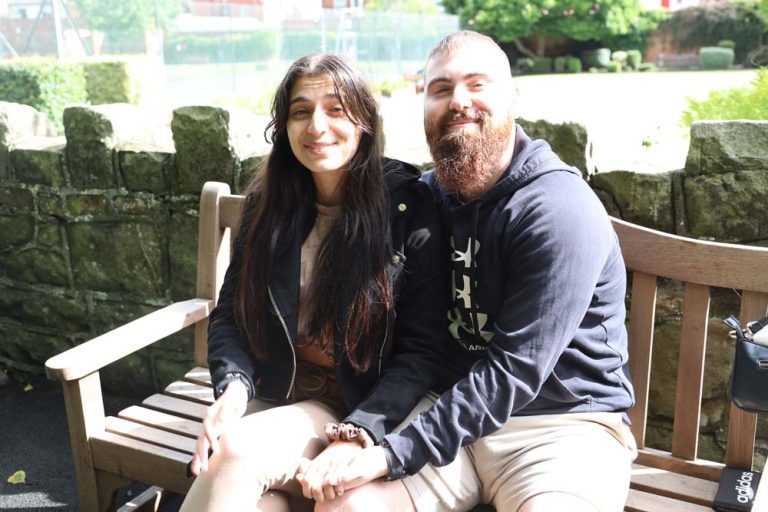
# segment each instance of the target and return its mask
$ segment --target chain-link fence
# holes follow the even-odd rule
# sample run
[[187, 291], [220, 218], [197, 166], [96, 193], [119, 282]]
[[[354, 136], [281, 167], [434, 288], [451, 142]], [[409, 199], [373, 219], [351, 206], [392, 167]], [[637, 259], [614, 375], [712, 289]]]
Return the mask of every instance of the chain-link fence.
[[397, 81], [420, 70], [431, 47], [444, 35], [458, 28], [458, 17], [444, 14], [430, 15], [364, 11], [362, 7], [323, 9], [321, 1], [287, 0], [281, 2], [265, 0], [261, 5], [252, 5], [182, 1], [180, 13], [165, 30], [92, 30], [70, 0], [0, 0], [0, 59], [36, 55], [51, 55], [68, 60], [142, 54], [162, 59], [171, 100], [175, 103], [187, 103], [228, 95], [233, 97], [268, 88], [276, 83], [293, 60], [310, 52], [334, 52], [347, 54], [356, 60], [374, 82]]

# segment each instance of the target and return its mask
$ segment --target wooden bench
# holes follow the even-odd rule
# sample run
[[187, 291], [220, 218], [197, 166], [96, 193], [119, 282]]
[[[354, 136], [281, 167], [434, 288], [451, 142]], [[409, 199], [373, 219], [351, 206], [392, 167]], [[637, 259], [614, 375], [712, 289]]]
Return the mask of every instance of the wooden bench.
[[700, 59], [698, 54], [694, 53], [672, 54], [668, 54], [660, 53], [657, 58], [657, 67], [664, 69], [691, 69], [700, 65]]
[[[229, 194], [229, 186], [212, 182], [204, 186], [200, 204], [197, 298], [168, 306], [49, 359], [46, 365], [49, 377], [62, 382], [82, 511], [110, 510], [113, 506], [114, 490], [135, 480], [152, 485], [144, 498], [146, 510], [157, 506], [159, 489], [184, 494], [192, 483], [185, 474], [206, 408], [213, 400], [210, 377], [205, 367], [207, 318], [215, 302], [229, 258], [230, 232], [238, 220], [243, 198]], [[741, 322], [763, 316], [768, 308], [768, 249], [700, 241], [669, 235], [614, 219], [628, 269], [632, 271], [629, 323], [631, 369], [638, 401], [630, 413], [639, 450], [625, 511], [707, 511], [712, 504], [722, 464], [697, 458], [710, 287], [734, 288], [742, 291]], [[120, 412], [116, 417], [105, 417], [98, 370], [183, 328], [195, 325], [195, 367], [164, 391]], [[684, 282], [684, 305], [671, 452], [645, 447], [651, 357], [653, 348], [654, 316], [658, 277]], [[756, 416], [731, 407], [727, 452], [728, 465], [740, 468], [751, 468], [755, 440]], [[754, 511], [768, 512], [768, 485], [762, 485]], [[130, 511], [142, 505], [135, 500]]]

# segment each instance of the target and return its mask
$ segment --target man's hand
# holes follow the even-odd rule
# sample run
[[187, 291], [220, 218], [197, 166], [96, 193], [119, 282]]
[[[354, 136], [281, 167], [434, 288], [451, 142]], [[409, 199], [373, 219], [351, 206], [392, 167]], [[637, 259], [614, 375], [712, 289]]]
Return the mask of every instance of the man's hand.
[[208, 459], [209, 451], [219, 452], [219, 438], [233, 421], [242, 417], [245, 412], [248, 400], [248, 392], [246, 386], [241, 382], [236, 380], [228, 384], [224, 392], [207, 410], [203, 423], [203, 432], [197, 439], [196, 449], [189, 467], [192, 474], [196, 476], [208, 470]]
[[338, 483], [344, 489], [350, 489], [358, 487], [378, 478], [384, 477], [388, 474], [389, 470], [384, 449], [380, 446], [375, 446], [359, 451], [345, 467], [340, 469]]
[[348, 465], [355, 455], [363, 451], [362, 447], [355, 441], [345, 441], [337, 440], [332, 443], [313, 460], [303, 459], [296, 474], [296, 479], [302, 486], [303, 495], [307, 498], [313, 499], [317, 502], [322, 502], [326, 499], [330, 500], [342, 495], [344, 491], [343, 486], [338, 485], [339, 478], [338, 471]]

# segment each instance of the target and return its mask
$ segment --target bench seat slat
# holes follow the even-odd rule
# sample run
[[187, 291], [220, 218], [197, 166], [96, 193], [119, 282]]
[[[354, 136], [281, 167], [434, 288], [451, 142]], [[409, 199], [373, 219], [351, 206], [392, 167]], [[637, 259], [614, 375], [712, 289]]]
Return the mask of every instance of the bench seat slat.
[[149, 408], [191, 419], [201, 421], [205, 416], [208, 406], [187, 400], [182, 399], [159, 394], [155, 394], [142, 401], [143, 405]]
[[704, 506], [696, 504], [678, 500], [664, 496], [656, 495], [638, 490], [630, 489], [624, 511], [629, 512], [712, 512], [711, 507]]
[[711, 506], [717, 490], [718, 484], [711, 481], [679, 474], [664, 470], [635, 464], [632, 469], [631, 488], [639, 490], [699, 504], [705, 506]]
[[145, 408], [138, 406], [131, 406], [119, 412], [118, 417], [177, 434], [184, 435], [188, 437], [197, 438], [203, 431], [202, 423], [195, 421], [150, 409]]
[[712, 481], [718, 482], [724, 464], [702, 459], [690, 460], [686, 460], [674, 457], [668, 452], [651, 448], [645, 448], [638, 451], [638, 456], [635, 462], [641, 465], [663, 469], [672, 472]]
[[171, 382], [165, 389], [164, 393], [171, 396], [200, 403], [204, 405], [209, 405], [213, 404], [214, 400], [213, 392], [212, 388], [200, 385], [195, 383], [182, 381]]
[[106, 431], [148, 443], [186, 453], [193, 454], [196, 446], [196, 440], [192, 438], [158, 429], [142, 424], [116, 417], [106, 417]]
[[192, 382], [210, 387], [212, 387], [211, 377], [208, 368], [202, 367], [195, 367], [185, 374], [184, 379], [190, 382]]

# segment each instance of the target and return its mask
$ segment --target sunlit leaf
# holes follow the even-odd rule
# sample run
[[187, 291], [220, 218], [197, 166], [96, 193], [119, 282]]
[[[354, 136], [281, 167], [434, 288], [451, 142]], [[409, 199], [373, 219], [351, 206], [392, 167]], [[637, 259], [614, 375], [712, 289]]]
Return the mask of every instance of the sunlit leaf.
[[7, 482], [11, 484], [26, 484], [26, 473], [22, 470], [18, 470], [7, 479]]
[[34, 387], [30, 384], [28, 383], [23, 389], [23, 391], [28, 392], [34, 389]]

